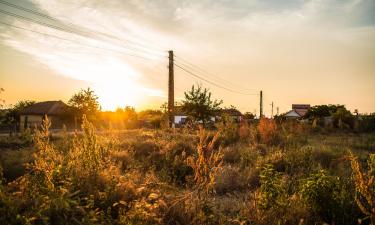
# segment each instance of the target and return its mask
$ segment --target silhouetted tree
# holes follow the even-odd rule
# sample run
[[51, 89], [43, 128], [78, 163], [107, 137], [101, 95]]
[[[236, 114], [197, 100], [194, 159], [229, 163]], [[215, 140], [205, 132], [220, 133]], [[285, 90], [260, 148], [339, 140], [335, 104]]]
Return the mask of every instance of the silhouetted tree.
[[251, 120], [255, 118], [255, 115], [253, 113], [249, 112], [245, 112], [243, 116], [245, 120]]
[[329, 116], [332, 116], [337, 110], [341, 108], [346, 109], [344, 105], [318, 105], [311, 107], [308, 111], [305, 116], [305, 118], [313, 119], [314, 118], [321, 118]]
[[27, 100], [23, 100], [18, 102], [9, 109], [8, 110], [5, 116], [5, 118], [4, 123], [10, 125], [18, 124], [20, 121], [20, 117], [19, 113], [24, 109], [27, 107], [32, 105], [35, 104], [35, 101]]
[[100, 106], [98, 101], [98, 97], [95, 95], [94, 91], [89, 88], [85, 89], [87, 90], [82, 89], [77, 93], [72, 96], [68, 103], [69, 106], [71, 106], [74, 112], [73, 112], [76, 117], [81, 118], [84, 113], [89, 120], [93, 120], [95, 115], [98, 110], [99, 112]]
[[191, 117], [196, 121], [202, 121], [203, 125], [204, 124], [211, 119], [209, 118], [214, 115], [215, 111], [219, 109], [219, 106], [224, 102], [221, 100], [211, 100], [211, 93], [208, 89], [204, 88], [204, 89], [199, 85], [196, 87], [193, 85], [190, 91], [184, 93], [185, 95], [185, 99], [182, 103], [182, 107], [183, 111], [187, 113], [187, 115]]

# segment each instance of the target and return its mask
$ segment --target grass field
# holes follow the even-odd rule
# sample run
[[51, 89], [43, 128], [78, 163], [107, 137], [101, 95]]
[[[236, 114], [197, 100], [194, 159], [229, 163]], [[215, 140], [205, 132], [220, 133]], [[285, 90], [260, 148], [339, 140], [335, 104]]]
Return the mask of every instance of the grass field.
[[97, 134], [91, 124], [86, 121], [83, 125], [83, 132], [75, 135], [59, 134], [51, 136], [46, 129], [37, 132], [31, 142], [31, 137], [1, 137], [1, 150], [0, 159], [3, 175], [0, 199], [0, 218], [3, 224], [324, 224], [370, 224], [375, 212], [373, 199], [375, 187], [374, 181], [375, 165], [375, 133], [356, 133], [345, 131], [314, 131], [309, 126], [295, 123], [276, 124], [270, 121], [255, 125], [238, 125], [230, 123], [219, 125], [217, 130], [190, 130], [186, 129], [110, 131]]

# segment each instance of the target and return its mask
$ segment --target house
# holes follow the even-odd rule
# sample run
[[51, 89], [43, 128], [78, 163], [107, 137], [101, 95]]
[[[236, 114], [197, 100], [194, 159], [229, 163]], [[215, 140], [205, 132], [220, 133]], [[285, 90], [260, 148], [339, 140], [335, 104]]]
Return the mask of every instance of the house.
[[292, 110], [284, 114], [284, 117], [288, 119], [300, 119], [304, 117], [307, 112], [310, 108], [310, 105], [308, 104], [292, 104]]
[[44, 117], [47, 116], [51, 122], [51, 129], [60, 129], [63, 127], [64, 115], [66, 114], [68, 107], [64, 102], [60, 101], [46, 101], [44, 102], [39, 102], [25, 108], [19, 113], [20, 117], [20, 131], [26, 128], [32, 128], [38, 126], [42, 123]]

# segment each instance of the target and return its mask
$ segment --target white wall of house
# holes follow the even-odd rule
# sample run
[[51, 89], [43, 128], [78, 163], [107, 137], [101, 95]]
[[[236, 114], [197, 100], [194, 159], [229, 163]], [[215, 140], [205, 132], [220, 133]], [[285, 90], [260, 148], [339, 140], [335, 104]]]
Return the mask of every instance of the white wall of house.
[[20, 130], [22, 131], [24, 128], [26, 120], [27, 120], [27, 127], [32, 128], [34, 128], [36, 124], [36, 126], [38, 126], [42, 123], [43, 119], [43, 116], [37, 115], [21, 115], [20, 118]]
[[184, 120], [188, 117], [184, 115], [177, 115], [179, 116], [174, 116], [174, 123], [177, 124], [181, 124], [183, 120]]

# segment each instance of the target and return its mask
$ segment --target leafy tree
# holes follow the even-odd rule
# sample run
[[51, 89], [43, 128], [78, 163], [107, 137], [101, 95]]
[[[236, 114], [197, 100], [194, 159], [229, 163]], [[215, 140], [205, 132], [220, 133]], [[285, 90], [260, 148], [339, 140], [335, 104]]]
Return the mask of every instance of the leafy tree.
[[243, 116], [245, 120], [251, 120], [255, 118], [255, 114], [254, 114], [250, 112], [245, 112]]
[[19, 123], [20, 121], [19, 113], [24, 109], [27, 107], [32, 105], [35, 104], [35, 101], [27, 100], [23, 100], [18, 102], [9, 109], [5, 116], [4, 123], [10, 125]]
[[[0, 109], [2, 109], [4, 107], [5, 101], [4, 99], [0, 98]], [[0, 88], [0, 93], [6, 91], [2, 88]]]
[[98, 97], [95, 95], [94, 91], [89, 88], [85, 89], [87, 90], [82, 89], [77, 93], [72, 96], [68, 103], [73, 109], [73, 113], [80, 118], [85, 114], [87, 118], [92, 120], [95, 115], [98, 110], [99, 112], [100, 106], [98, 101]]
[[333, 105], [329, 104], [331, 105], [318, 105], [311, 107], [308, 111], [305, 116], [305, 118], [313, 119], [314, 118], [321, 118], [325, 117], [330, 116], [335, 113], [338, 109], [346, 109], [344, 105]]
[[346, 109], [344, 105], [318, 105], [310, 108], [307, 113], [306, 112], [305, 118], [313, 119], [317, 119], [325, 117], [332, 116], [334, 120], [334, 123], [336, 127], [342, 128], [345, 126], [349, 127], [347, 126], [353, 127], [354, 125], [354, 117], [349, 110]]
[[338, 108], [336, 112], [332, 115], [334, 119], [336, 126], [340, 128], [343, 128], [344, 125], [352, 127], [354, 126], [354, 117], [350, 111], [345, 108]]
[[193, 85], [190, 91], [185, 93], [185, 99], [182, 103], [182, 107], [183, 111], [187, 113], [187, 115], [191, 117], [196, 121], [202, 121], [203, 124], [207, 123], [210, 119], [210, 117], [214, 115], [215, 111], [219, 109], [219, 106], [224, 102], [221, 100], [211, 100], [211, 93], [208, 89], [204, 88], [204, 89], [199, 85], [196, 87]]

